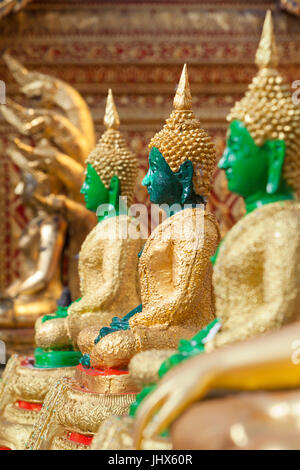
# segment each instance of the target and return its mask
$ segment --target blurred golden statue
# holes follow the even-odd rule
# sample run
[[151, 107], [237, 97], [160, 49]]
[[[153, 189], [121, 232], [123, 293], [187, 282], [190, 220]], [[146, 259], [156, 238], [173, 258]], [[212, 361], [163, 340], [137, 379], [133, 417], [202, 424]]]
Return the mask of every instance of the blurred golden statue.
[[[14, 138], [7, 152], [13, 163], [19, 167], [22, 181], [17, 185], [16, 192], [22, 199], [23, 204], [30, 208], [33, 216], [21, 236], [19, 247], [22, 254], [22, 271], [18, 280], [8, 287], [0, 300], [0, 319], [1, 335], [9, 334], [9, 328], [20, 327], [31, 327], [38, 316], [53, 312], [56, 308], [56, 304], [62, 292], [62, 257], [68, 257], [68, 281], [72, 299], [78, 298], [77, 256], [84, 238], [96, 222], [95, 216], [84, 207], [80, 189], [84, 179], [84, 162], [95, 141], [92, 119], [86, 103], [76, 90], [62, 81], [44, 74], [29, 71], [7, 53], [4, 59], [22, 91], [31, 101], [38, 100], [38, 107], [24, 107], [8, 99], [6, 104], [1, 106], [1, 111], [4, 117], [23, 137], [25, 141]], [[68, 295], [65, 301], [69, 304]]]

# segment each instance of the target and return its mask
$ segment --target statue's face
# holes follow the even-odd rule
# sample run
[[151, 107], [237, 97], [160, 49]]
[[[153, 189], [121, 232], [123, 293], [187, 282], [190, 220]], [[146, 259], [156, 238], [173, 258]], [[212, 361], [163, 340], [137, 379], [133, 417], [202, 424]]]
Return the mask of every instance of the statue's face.
[[86, 173], [86, 177], [83, 185], [80, 192], [84, 195], [86, 206], [90, 211], [96, 212], [98, 208], [101, 204], [106, 204], [109, 200], [109, 191], [104, 185], [96, 171], [90, 163], [88, 163]]
[[267, 148], [264, 146], [260, 147], [256, 145], [249, 132], [243, 123], [239, 121], [233, 121], [230, 125], [227, 140], [227, 145], [218, 166], [225, 171], [226, 177], [228, 181], [228, 188], [232, 191], [246, 198], [261, 191], [265, 191], [267, 186], [269, 171], [269, 164], [270, 160], [268, 154]]
[[165, 159], [156, 147], [153, 147], [150, 152], [149, 157], [149, 169], [142, 183], [146, 187], [150, 197], [150, 202], [158, 204], [168, 204], [170, 205], [180, 203], [182, 188], [178, 180], [173, 173]]

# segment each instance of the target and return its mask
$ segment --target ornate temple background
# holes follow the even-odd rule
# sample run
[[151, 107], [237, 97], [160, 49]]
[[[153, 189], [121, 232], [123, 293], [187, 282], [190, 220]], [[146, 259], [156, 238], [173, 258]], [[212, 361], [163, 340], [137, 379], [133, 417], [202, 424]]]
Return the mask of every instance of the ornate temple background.
[[[281, 70], [290, 83], [300, 78], [300, 19], [281, 10], [278, 2], [266, 0], [254, 1], [215, 0], [211, 1], [189, 0], [134, 0], [105, 1], [95, 0], [34, 0], [17, 13], [11, 13], [0, 20], [0, 78], [6, 82], [8, 96], [25, 105], [25, 101], [1, 59], [2, 54], [7, 51], [29, 68], [59, 77], [76, 87], [86, 100], [93, 114], [97, 137], [103, 132], [102, 119], [108, 86], [113, 89], [121, 119], [122, 129], [126, 136], [128, 143], [139, 156], [140, 166], [140, 181], [147, 168], [147, 144], [153, 133], [159, 129], [170, 112], [175, 88], [183, 63], [188, 62], [194, 110], [201, 120], [203, 125], [213, 136], [220, 156], [224, 147], [226, 124], [225, 117], [229, 109], [242, 95], [255, 72], [254, 57], [266, 9], [272, 8], [279, 54], [281, 58]], [[19, 273], [17, 244], [19, 235], [26, 222], [28, 215], [13, 192], [18, 176], [17, 169], [12, 166], [4, 153], [13, 130], [0, 118], [0, 290]], [[222, 220], [223, 233], [241, 216], [243, 209], [240, 200], [228, 192], [221, 174], [216, 172], [213, 193], [210, 202], [211, 207]], [[145, 191], [139, 186], [137, 193], [137, 201], [146, 201]]]

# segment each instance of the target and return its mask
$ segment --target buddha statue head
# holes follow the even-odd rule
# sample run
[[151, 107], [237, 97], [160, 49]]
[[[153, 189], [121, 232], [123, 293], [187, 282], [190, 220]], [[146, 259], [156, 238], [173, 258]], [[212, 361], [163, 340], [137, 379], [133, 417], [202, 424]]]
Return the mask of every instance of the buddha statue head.
[[191, 109], [192, 101], [186, 64], [184, 66], [173, 104], [174, 108], [164, 127], [150, 140], [149, 169], [143, 181], [149, 193], [151, 202], [159, 204], [170, 204], [179, 203], [180, 205], [204, 202], [210, 191], [212, 173], [215, 165], [215, 149], [210, 137], [201, 127], [200, 123]]
[[226, 149], [219, 163], [219, 167], [225, 171], [229, 189], [243, 197], [248, 211], [265, 203], [283, 199], [293, 199], [293, 192], [300, 188], [300, 110], [293, 102], [288, 85], [283, 79], [277, 69], [278, 57], [274, 36], [271, 12], [267, 11], [261, 39], [256, 55], [256, 63], [259, 69], [242, 100], [236, 103], [227, 118], [230, 123], [228, 132]]
[[127, 146], [124, 138], [119, 131], [120, 119], [114, 101], [111, 89], [108, 92], [104, 119], [104, 123], [106, 130], [101, 137], [93, 151], [88, 155], [87, 164], [86, 177], [83, 185], [81, 191], [85, 198], [86, 206], [89, 210], [96, 212], [99, 206], [103, 204], [111, 204], [118, 212], [119, 206], [119, 197], [126, 198], [129, 206], [132, 202], [137, 173], [137, 162], [136, 158]]

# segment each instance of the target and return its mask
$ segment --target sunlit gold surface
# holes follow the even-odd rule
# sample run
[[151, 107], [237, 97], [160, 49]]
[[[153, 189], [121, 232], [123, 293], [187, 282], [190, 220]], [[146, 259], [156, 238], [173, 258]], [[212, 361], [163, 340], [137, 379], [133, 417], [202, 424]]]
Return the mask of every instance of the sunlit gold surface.
[[[216, 315], [221, 321], [221, 331], [205, 345], [206, 353], [238, 341], [237, 349], [223, 349], [199, 357], [199, 364], [211, 366], [195, 379], [190, 364], [196, 365], [196, 359], [188, 361], [171, 371], [152, 394], [144, 400], [138, 410], [136, 443], [139, 447], [145, 430], [144, 437], [150, 437], [166, 428], [191, 402], [201, 398], [212, 388], [216, 387], [249, 389], [299, 386], [299, 371], [288, 356], [287, 334], [282, 336], [286, 348], [279, 347], [275, 353], [275, 342], [271, 337], [242, 345], [242, 341], [273, 330], [277, 330], [287, 324], [300, 319], [300, 235], [300, 205], [294, 201], [282, 201], [262, 206], [240, 220], [227, 235], [220, 248], [214, 268], [213, 280], [216, 303]], [[286, 143], [286, 153], [283, 176], [295, 191], [299, 188], [299, 177], [298, 132], [300, 112], [293, 103], [287, 85], [282, 85], [282, 79], [276, 70], [277, 58], [271, 15], [268, 11], [256, 59], [260, 70], [243, 99], [235, 105], [228, 118], [230, 121], [235, 119], [243, 121], [258, 145], [263, 145], [266, 140], [284, 139]], [[242, 361], [241, 368], [227, 372], [228, 360], [238, 364]], [[147, 422], [162, 405], [161, 410], [147, 430]], [[213, 361], [222, 356], [221, 366]], [[223, 378], [222, 366], [226, 370]], [[252, 368], [247, 367], [251, 362]]]
[[[255, 335], [279, 328], [285, 324], [300, 319], [300, 283], [300, 205], [293, 201], [284, 201], [266, 205], [252, 212], [237, 223], [229, 233], [220, 249], [215, 267], [213, 280], [216, 299], [216, 314], [221, 318], [222, 330], [213, 341], [207, 344], [207, 351], [236, 341], [240, 341]], [[256, 62], [260, 69], [244, 98], [231, 110], [227, 120], [242, 120], [258, 145], [263, 145], [267, 139], [284, 139], [286, 146], [286, 153], [283, 168], [283, 177], [296, 192], [299, 188], [300, 176], [299, 130], [300, 118], [300, 109], [293, 103], [289, 88], [275, 68], [278, 63], [271, 13], [267, 11], [261, 39], [256, 56]]]
[[120, 375], [92, 375], [88, 374], [88, 371], [77, 369], [76, 371], [75, 378], [77, 382], [81, 387], [90, 392], [95, 393], [109, 395], [114, 395], [130, 393], [135, 393], [139, 391], [139, 389], [130, 374]]
[[159, 379], [158, 372], [160, 367], [162, 363], [166, 360], [172, 355], [177, 352], [177, 350], [167, 349], [152, 349], [150, 350], [141, 352], [135, 355], [131, 360], [129, 364], [129, 370], [133, 381], [141, 388], [150, 384], [157, 383]]
[[[66, 224], [62, 217], [48, 212], [38, 203], [39, 191], [54, 188], [49, 180], [39, 183], [30, 203], [34, 217], [29, 223], [21, 236], [19, 244], [23, 261], [21, 266], [21, 277], [8, 287], [3, 297], [0, 301], [0, 324], [2, 328], [21, 327], [31, 327], [38, 315], [50, 313], [55, 307], [62, 290], [60, 263], [66, 230]], [[28, 185], [22, 172], [23, 182], [18, 184]]]
[[[109, 326], [112, 317], [117, 315], [121, 317], [140, 304], [139, 284], [137, 268], [138, 254], [142, 248], [143, 240], [138, 232], [136, 221], [126, 214], [104, 219], [90, 232], [82, 246], [79, 261], [79, 270], [81, 290], [81, 299], [71, 305], [66, 319], [56, 319], [43, 323], [39, 322], [36, 326], [36, 343], [42, 347], [59, 348], [72, 342], [73, 346], [80, 349], [82, 353], [89, 353], [95, 338], [102, 326]], [[83, 371], [77, 371], [76, 379], [70, 386], [66, 384], [66, 393], [62, 388], [57, 391], [57, 399], [61, 405], [51, 419], [51, 411], [42, 413], [33, 433], [30, 446], [37, 448], [74, 448], [74, 443], [69, 442], [64, 434], [72, 430], [83, 434], [95, 433], [103, 419], [112, 414], [122, 415], [127, 414], [130, 404], [134, 401], [137, 388], [128, 374], [124, 375], [98, 376], [94, 377]], [[136, 173], [136, 159], [126, 146], [125, 141], [118, 130], [119, 119], [110, 90], [108, 97], [104, 120], [107, 129], [88, 158], [88, 162], [95, 168], [104, 184], [109, 185], [111, 179], [115, 174], [119, 177], [121, 185], [121, 195], [132, 199]]]
[[[84, 176], [84, 160], [94, 144], [94, 130], [89, 110], [78, 92], [65, 83], [52, 77], [35, 72], [31, 72], [7, 54], [4, 59], [24, 93], [30, 98], [39, 97], [40, 108], [25, 108], [8, 99], [7, 104], [2, 106], [1, 110], [6, 120], [16, 128], [25, 138], [30, 137], [30, 145], [16, 138], [9, 148], [9, 155], [14, 163], [20, 167], [23, 184], [20, 191], [18, 184], [16, 192], [21, 196], [24, 203], [31, 206], [34, 217], [29, 223], [21, 238], [20, 245], [24, 257], [22, 278], [7, 289], [5, 294], [6, 298], [1, 303], [1, 326], [5, 326], [5, 333], [11, 327], [32, 325], [38, 316], [56, 311], [57, 306], [56, 301], [61, 296], [63, 257], [68, 256], [69, 284], [73, 299], [78, 297], [78, 273], [76, 257], [83, 241], [96, 222], [96, 216], [85, 209], [80, 191]], [[51, 383], [63, 375], [72, 375], [72, 368], [47, 370], [21, 366], [21, 358], [15, 363], [14, 372], [10, 373], [12, 365], [8, 362], [1, 387], [4, 398], [0, 404], [0, 426], [1, 430], [0, 443], [12, 448], [22, 448], [38, 415], [37, 411], [21, 409], [15, 404], [16, 400], [42, 403]], [[28, 174], [34, 183], [28, 183]]]
[[[95, 328], [81, 331], [78, 340], [79, 349], [84, 353], [89, 353], [92, 367], [104, 367], [125, 366], [137, 352], [149, 349], [175, 349], [180, 338], [189, 338], [214, 318], [214, 306], [211, 285], [212, 266], [209, 258], [214, 254], [220, 238], [217, 224], [214, 216], [206, 212], [201, 208], [190, 208], [179, 212], [165, 220], [158, 228], [154, 230], [144, 246], [139, 266], [143, 311], [134, 315], [130, 320], [130, 330], [122, 330], [103, 337], [98, 343], [94, 344], [96, 333]], [[92, 396], [85, 394], [85, 423], [94, 422], [92, 411]], [[89, 392], [100, 386], [96, 379], [82, 378], [75, 383], [82, 386], [84, 382], [88, 387]], [[188, 86], [185, 68], [179, 92], [188, 97]], [[74, 413], [71, 421], [65, 416], [64, 429], [74, 428], [78, 421]], [[95, 258], [86, 257], [84, 268], [87, 273], [89, 263], [95, 262]], [[131, 395], [125, 377], [123, 380], [125, 396]], [[189, 100], [178, 98], [186, 107]], [[114, 399], [114, 395], [106, 394], [106, 400]], [[33, 440], [31, 444], [40, 448], [41, 444]], [[69, 406], [67, 401], [62, 398], [65, 408]], [[95, 300], [95, 289], [90, 297]], [[46, 414], [40, 425], [48, 419]], [[111, 254], [108, 265], [112, 267]], [[198, 121], [196, 121], [197, 129], [201, 129]], [[49, 426], [50, 433], [55, 424]], [[112, 377], [113, 384], [118, 382]], [[74, 400], [73, 408], [78, 405]], [[102, 410], [109, 416], [108, 410]], [[103, 421], [99, 419], [98, 426]], [[127, 414], [118, 412], [117, 415]], [[208, 151], [208, 157], [212, 156]], [[213, 162], [215, 157], [213, 152]]]

